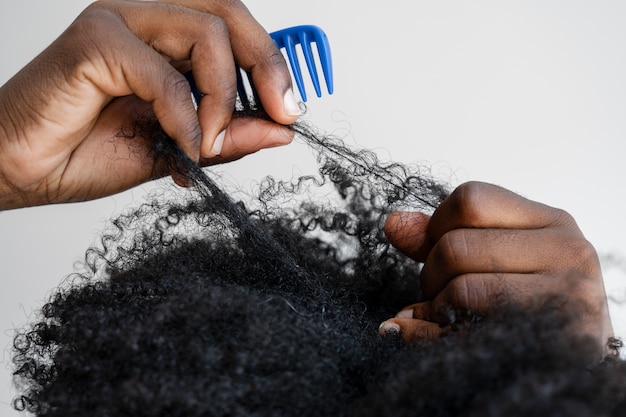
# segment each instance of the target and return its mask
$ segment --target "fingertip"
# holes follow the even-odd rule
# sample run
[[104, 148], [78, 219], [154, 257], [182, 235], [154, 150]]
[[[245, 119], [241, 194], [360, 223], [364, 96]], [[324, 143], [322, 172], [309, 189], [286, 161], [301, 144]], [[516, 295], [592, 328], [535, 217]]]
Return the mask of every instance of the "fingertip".
[[281, 146], [291, 144], [295, 136], [295, 132], [293, 130], [281, 127], [272, 131], [273, 134], [271, 135], [273, 139], [273, 143], [277, 146]]
[[381, 323], [378, 330], [380, 335], [387, 336], [395, 336], [400, 334], [400, 326], [392, 320], [388, 320]]
[[289, 88], [286, 92], [283, 97], [283, 110], [287, 119], [292, 119], [291, 123], [295, 122], [301, 115], [302, 113], [300, 106], [296, 98], [292, 88]]
[[[250, 118], [252, 119], [242, 119], [237, 120], [242, 124], [231, 124], [235, 130], [234, 126], [237, 126], [237, 134], [233, 133], [233, 141], [237, 142], [236, 145], [241, 148], [245, 148], [252, 145], [256, 148], [268, 148], [286, 145], [290, 144], [293, 140], [295, 136], [294, 130], [286, 126], [265, 120]], [[254, 142], [255, 137], [258, 142]]]
[[199, 124], [197, 128], [193, 128], [188, 134], [183, 133], [183, 134], [170, 133], [163, 126], [163, 128], [169, 136], [171, 136], [180, 148], [193, 162], [197, 164], [200, 158], [200, 140], [201, 134]]
[[436, 323], [424, 320], [408, 318], [392, 318], [382, 323], [378, 330], [383, 334], [393, 334], [397, 332], [405, 342], [430, 341], [436, 340], [444, 330]]
[[222, 150], [226, 130], [230, 121], [230, 115], [232, 112], [228, 108], [224, 107], [222, 102], [215, 102], [214, 98], [206, 95], [202, 99], [197, 114], [202, 130], [199, 152], [201, 158], [211, 158], [220, 154]]
[[207, 132], [203, 132], [200, 148], [200, 158], [205, 159], [211, 158], [217, 156], [212, 153], [213, 146], [216, 138], [213, 134]]
[[401, 311], [396, 314], [395, 318], [406, 319], [417, 319], [429, 321], [431, 320], [431, 314], [432, 302], [427, 301], [417, 303], [404, 307]]
[[384, 227], [384, 231], [388, 238], [395, 235], [400, 231], [399, 226], [401, 218], [403, 217], [405, 213], [396, 211], [389, 214], [385, 220]]
[[202, 131], [198, 117], [190, 98], [191, 94], [187, 95], [183, 94], [184, 99], [179, 99], [177, 102], [177, 97], [165, 96], [153, 102], [153, 110], [163, 129], [176, 143], [181, 149], [193, 162], [198, 163], [200, 158], [200, 147], [202, 139]]
[[214, 155], [218, 156], [221, 154], [224, 143], [226, 133], [226, 129], [224, 129], [217, 135], [214, 141], [211, 149], [211, 153]]
[[283, 55], [272, 40], [263, 30], [264, 35], [256, 39], [257, 46], [253, 51], [249, 51], [244, 55], [241, 51], [235, 54], [237, 61], [243, 69], [250, 71], [250, 77], [262, 106], [272, 120], [280, 124], [289, 125], [297, 121], [302, 114], [301, 104], [294, 93], [290, 71]]
[[193, 181], [184, 174], [179, 172], [172, 172], [171, 175], [173, 181], [179, 186], [184, 188], [188, 188], [193, 186]]
[[199, 148], [196, 144], [199, 140], [195, 139], [189, 142], [182, 141], [177, 141], [182, 150], [189, 158], [194, 163], [198, 164], [200, 159], [200, 152]]
[[283, 94], [279, 93], [280, 90], [269, 91], [260, 87], [259, 86], [258, 91], [260, 100], [264, 110], [265, 110], [272, 120], [279, 124], [286, 125], [290, 125], [296, 122], [302, 114], [302, 110], [299, 103], [296, 98], [290, 86]]
[[234, 95], [232, 100], [228, 99], [220, 99], [217, 97], [206, 95], [202, 98], [197, 114], [202, 127], [201, 143], [199, 147], [200, 158], [209, 159], [221, 155], [228, 135], [229, 126], [231, 122], [234, 108]]
[[[220, 155], [224, 160], [228, 160], [241, 157], [246, 155], [263, 149], [286, 145], [292, 142], [295, 133], [289, 128], [270, 121], [246, 117], [235, 117], [230, 123], [227, 129], [218, 135], [218, 138], [212, 148], [212, 156]], [[221, 153], [216, 152], [221, 146]]]
[[388, 241], [395, 247], [403, 253], [418, 261], [423, 261], [428, 253], [429, 250], [428, 227], [430, 216], [419, 212], [392, 212], [385, 221], [384, 227], [384, 231]]
[[420, 212], [414, 211], [395, 211], [390, 213], [386, 220], [385, 224], [385, 228], [389, 227], [392, 228], [392, 231], [396, 231], [400, 229], [399, 226], [414, 225], [412, 226], [419, 225], [424, 228], [426, 227], [430, 216]]

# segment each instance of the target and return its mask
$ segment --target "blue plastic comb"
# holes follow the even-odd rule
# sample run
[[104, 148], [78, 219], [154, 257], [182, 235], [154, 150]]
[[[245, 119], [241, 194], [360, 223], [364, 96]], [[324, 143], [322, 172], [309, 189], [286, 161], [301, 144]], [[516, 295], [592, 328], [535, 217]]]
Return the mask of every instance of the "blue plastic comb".
[[322, 95], [319, 78], [317, 71], [312, 49], [311, 47], [312, 43], [316, 43], [321, 66], [324, 76], [328, 93], [332, 94], [334, 90], [332, 70], [332, 60], [329, 42], [327, 36], [321, 28], [311, 25], [303, 25], [280, 30], [270, 34], [279, 49], [285, 48], [295, 81], [303, 101], [307, 101], [306, 91], [304, 85], [299, 62], [296, 52], [296, 45], [300, 44], [314, 88], [318, 97]]
[[[322, 97], [322, 92], [316, 62], [312, 48], [312, 43], [316, 44], [319, 61], [324, 77], [328, 93], [332, 94], [334, 90], [333, 80], [332, 61], [330, 46], [327, 36], [321, 28], [311, 25], [300, 25], [270, 33], [271, 37], [280, 50], [284, 48], [291, 68], [291, 72], [303, 102], [308, 101], [302, 73], [296, 48], [299, 44], [305, 60], [313, 86], [318, 97]], [[237, 87], [240, 100], [245, 107], [249, 106], [248, 94], [243, 79], [242, 70], [238, 69], [237, 74]], [[191, 70], [185, 74], [190, 83], [193, 95], [197, 103], [203, 95], [197, 88]], [[249, 75], [246, 74], [253, 97], [258, 98], [256, 91]]]

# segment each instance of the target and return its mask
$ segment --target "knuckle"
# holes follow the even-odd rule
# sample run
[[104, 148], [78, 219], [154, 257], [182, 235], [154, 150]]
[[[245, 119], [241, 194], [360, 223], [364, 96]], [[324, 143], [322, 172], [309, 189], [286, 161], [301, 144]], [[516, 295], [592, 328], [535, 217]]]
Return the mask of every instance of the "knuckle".
[[587, 276], [592, 277], [601, 276], [601, 273], [599, 259], [596, 251], [593, 245], [581, 236], [580, 238], [570, 239], [568, 241], [567, 248], [568, 258], [575, 261], [574, 265], [576, 265], [581, 272]]
[[222, 82], [220, 86], [212, 88], [211, 91], [207, 92], [202, 100], [210, 100], [213, 106], [221, 109], [225, 109], [231, 112], [235, 108], [236, 102], [236, 85], [233, 85], [227, 82]]
[[466, 220], [472, 222], [479, 220], [482, 216], [482, 207], [484, 203], [485, 189], [485, 184], [475, 181], [471, 181], [462, 184], [456, 188], [450, 197], [450, 203], [457, 215]]
[[283, 55], [280, 51], [275, 50], [273, 44], [269, 44], [265, 53], [259, 55], [253, 66], [256, 74], [258, 69], [266, 77], [282, 78], [281, 83], [284, 81], [291, 81], [291, 78], [288, 66]]
[[77, 18], [69, 27], [77, 27], [83, 29], [89, 33], [93, 32], [94, 27], [106, 26], [108, 21], [113, 17], [118, 16], [112, 0], [100, 0], [92, 3], [86, 8], [81, 13]]
[[190, 100], [191, 88], [189, 84], [185, 78], [181, 74], [176, 71], [172, 69], [166, 73], [162, 81], [163, 87], [168, 94], [174, 95], [178, 99], [188, 101]]
[[111, 0], [96, 0], [89, 4], [84, 10], [82, 14], [86, 14], [85, 13], [93, 10], [104, 9], [108, 9], [111, 2]]
[[221, 0], [218, 2], [214, 2], [211, 5], [211, 10], [205, 9], [206, 12], [216, 14], [223, 17], [227, 19], [231, 18], [236, 19], [244, 15], [249, 15], [249, 12], [247, 8], [244, 3], [239, 0]]
[[216, 15], [207, 13], [203, 13], [199, 15], [202, 30], [207, 40], [211, 40], [215, 41], [215, 37], [229, 36], [229, 31], [227, 23], [220, 17]]
[[455, 229], [448, 232], [442, 236], [437, 244], [436, 253], [437, 259], [441, 264], [447, 266], [449, 268], [457, 264], [467, 257], [469, 253], [468, 238], [466, 230], [462, 229]]
[[480, 274], [464, 274], [456, 277], [450, 281], [436, 303], [436, 310], [440, 316], [440, 320], [444, 319], [440, 312], [444, 312], [446, 307], [454, 313], [463, 316], [468, 314], [489, 315], [497, 307], [499, 302], [505, 299], [511, 301], [502, 285], [500, 280], [493, 281]]
[[89, 39], [94, 37], [94, 33], [102, 32], [110, 23], [110, 17], [111, 15], [109, 10], [93, 3], [79, 15], [66, 31], [66, 34], [77, 40], [87, 41]]
[[447, 301], [452, 308], [468, 308], [471, 306], [476, 304], [474, 298], [476, 298], [476, 294], [468, 280], [467, 276], [458, 276], [449, 283], [447, 288], [448, 294]]
[[244, 7], [242, 2], [238, 0], [221, 0], [221, 4], [222, 8], [224, 8], [228, 10], [237, 9], [241, 9]]
[[59, 65], [63, 64], [63, 69], [66, 73], [72, 69], [77, 74], [85, 73], [95, 65], [102, 68], [107, 67], [106, 62], [117, 62], [119, 51], [116, 47], [115, 42], [111, 41], [111, 37], [124, 30], [125, 26], [117, 13], [105, 4], [109, 2], [96, 2], [91, 5], [78, 16], [60, 37], [64, 42], [55, 43], [54, 53], [62, 55], [63, 59], [57, 59]]
[[553, 223], [556, 225], [561, 225], [569, 228], [574, 226], [577, 230], [577, 224], [573, 216], [568, 212], [562, 209], [556, 208], [551, 208], [552, 210]]
[[606, 297], [603, 287], [598, 285], [598, 281], [587, 280], [583, 280], [577, 283], [575, 290], [570, 293], [571, 298], [568, 300], [572, 303], [575, 303], [575, 308], [582, 309], [578, 312], [588, 316], [593, 317], [595, 322], [599, 321], [605, 307]]
[[267, 62], [270, 66], [283, 68], [287, 71], [287, 64], [283, 55], [280, 51], [270, 51], [267, 55]]

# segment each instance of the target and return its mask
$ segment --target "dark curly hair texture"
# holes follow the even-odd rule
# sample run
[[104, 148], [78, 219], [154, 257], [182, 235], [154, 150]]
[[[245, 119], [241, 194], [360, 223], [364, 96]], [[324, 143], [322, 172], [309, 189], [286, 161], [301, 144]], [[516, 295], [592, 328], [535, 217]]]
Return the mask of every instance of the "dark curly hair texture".
[[33, 324], [15, 336], [15, 381], [24, 393], [15, 400], [15, 407], [42, 416], [185, 416], [535, 416], [626, 416], [626, 366], [616, 353], [598, 361], [593, 342], [562, 330], [575, 315], [554, 306], [560, 300], [546, 300], [540, 315], [510, 307], [488, 320], [470, 316], [437, 341], [406, 345], [394, 336], [378, 336], [377, 324], [419, 299], [418, 266], [388, 245], [381, 230], [384, 217], [395, 207], [432, 211], [448, 195], [447, 187], [432, 179], [427, 170], [379, 160], [372, 152], [350, 150], [340, 140], [323, 136], [301, 125], [292, 126], [313, 150], [320, 164], [319, 173], [292, 181], [264, 180], [256, 198], [237, 203], [182, 154], [153, 120], [133, 127], [153, 137], [156, 155], [195, 183], [193, 190], [176, 192], [171, 198], [155, 200], [117, 218], [103, 235], [101, 245], [87, 250], [84, 272], [72, 275], [56, 291]]

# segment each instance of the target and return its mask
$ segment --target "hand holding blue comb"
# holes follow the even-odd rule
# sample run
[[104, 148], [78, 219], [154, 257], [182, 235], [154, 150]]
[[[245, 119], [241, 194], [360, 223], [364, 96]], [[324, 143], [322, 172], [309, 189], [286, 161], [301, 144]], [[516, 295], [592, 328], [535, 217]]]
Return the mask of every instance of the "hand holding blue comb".
[[[322, 90], [312, 47], [313, 42], [316, 45], [319, 61], [329, 95], [334, 92], [332, 62], [329, 40], [322, 29], [313, 25], [302, 25], [283, 29], [269, 34], [278, 47], [285, 50], [292, 74], [303, 102], [308, 101], [302, 72], [296, 47], [300, 46], [313, 86], [318, 97], [322, 97]], [[238, 68], [237, 75], [237, 85], [239, 97], [244, 106], [250, 105], [248, 95], [242, 76], [242, 71]], [[190, 83], [194, 98], [198, 103], [203, 94], [197, 89], [191, 70], [185, 74]], [[246, 74], [251, 90], [251, 95], [259, 102], [251, 78]]]

